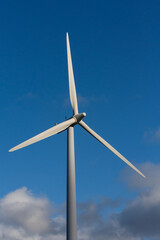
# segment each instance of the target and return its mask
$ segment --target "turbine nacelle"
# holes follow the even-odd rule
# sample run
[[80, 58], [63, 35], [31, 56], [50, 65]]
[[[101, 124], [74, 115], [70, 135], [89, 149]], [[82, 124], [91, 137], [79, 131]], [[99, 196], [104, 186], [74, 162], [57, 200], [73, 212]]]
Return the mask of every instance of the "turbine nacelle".
[[76, 120], [76, 123], [75, 124], [79, 123], [86, 115], [86, 113], [79, 113], [81, 114], [76, 114], [72, 117]]

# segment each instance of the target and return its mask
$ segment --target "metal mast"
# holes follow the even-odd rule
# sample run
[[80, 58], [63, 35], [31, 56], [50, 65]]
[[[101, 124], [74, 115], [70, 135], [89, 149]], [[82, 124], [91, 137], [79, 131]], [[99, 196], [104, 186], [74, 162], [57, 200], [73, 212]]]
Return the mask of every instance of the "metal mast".
[[75, 161], [74, 142], [74, 127], [69, 127], [67, 130], [67, 240], [76, 240], [77, 238], [77, 219], [76, 200], [76, 192], [75, 173]]

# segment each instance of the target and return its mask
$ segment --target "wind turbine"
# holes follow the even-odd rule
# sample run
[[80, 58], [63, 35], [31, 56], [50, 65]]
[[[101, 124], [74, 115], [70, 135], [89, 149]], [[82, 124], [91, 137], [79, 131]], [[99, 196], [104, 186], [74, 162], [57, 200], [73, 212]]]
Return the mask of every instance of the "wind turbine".
[[73, 111], [73, 116], [67, 120], [41, 133], [18, 145], [8, 151], [11, 152], [27, 146], [49, 137], [56, 134], [61, 132], [67, 129], [67, 240], [77, 240], [77, 219], [76, 200], [76, 196], [75, 173], [75, 164], [74, 143], [74, 127], [77, 123], [106, 147], [110, 150], [128, 165], [138, 173], [142, 176], [145, 177], [138, 169], [123, 156], [114, 148], [107, 142], [95, 132], [82, 120], [86, 115], [86, 113], [79, 113], [78, 110], [77, 98], [73, 71], [71, 55], [69, 39], [68, 33], [66, 34], [67, 50], [68, 72], [69, 81], [69, 85], [70, 99]]

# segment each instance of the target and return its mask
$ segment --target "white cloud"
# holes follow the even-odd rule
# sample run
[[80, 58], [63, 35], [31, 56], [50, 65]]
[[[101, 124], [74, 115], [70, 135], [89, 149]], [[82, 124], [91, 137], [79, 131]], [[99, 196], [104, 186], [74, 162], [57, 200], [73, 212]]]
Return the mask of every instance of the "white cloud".
[[[98, 102], [102, 103], [106, 103], [107, 101], [107, 100], [106, 96], [102, 95], [103, 96], [95, 96], [97, 97], [93, 96], [89, 96], [87, 97], [80, 95], [82, 94], [78, 94], [77, 99], [78, 97], [78, 105], [82, 106], [83, 107], [90, 105], [90, 104]], [[64, 105], [65, 106], [70, 106], [70, 100], [68, 97], [66, 100], [65, 98]]]
[[160, 141], [160, 127], [159, 127], [155, 130], [149, 130], [144, 133], [144, 139], [148, 141], [149, 142], [154, 142], [159, 143]]
[[106, 103], [107, 101], [107, 99], [104, 95], [100, 96], [95, 96], [97, 97], [94, 96], [86, 97], [79, 94], [78, 95], [78, 102], [81, 106], [85, 106], [91, 104], [95, 102], [101, 102]]
[[154, 139], [159, 141], [160, 139], [160, 128], [158, 128], [155, 133], [154, 135]]
[[64, 232], [65, 222], [64, 218], [60, 216], [53, 219], [51, 218], [54, 211], [49, 202], [47, 198], [40, 198], [33, 196], [33, 194], [24, 187], [8, 194], [4, 198], [0, 200], [0, 240], [39, 240], [44, 239], [44, 235], [46, 240], [54, 239], [54, 237], [58, 236], [58, 239], [63, 240], [64, 238]]
[[3, 221], [3, 223], [20, 226], [27, 231], [40, 233], [43, 232], [48, 232], [50, 228], [49, 216], [51, 211], [51, 207], [47, 199], [43, 198], [35, 198], [26, 188], [22, 188], [20, 189], [8, 194], [7, 196], [0, 201], [0, 222]]

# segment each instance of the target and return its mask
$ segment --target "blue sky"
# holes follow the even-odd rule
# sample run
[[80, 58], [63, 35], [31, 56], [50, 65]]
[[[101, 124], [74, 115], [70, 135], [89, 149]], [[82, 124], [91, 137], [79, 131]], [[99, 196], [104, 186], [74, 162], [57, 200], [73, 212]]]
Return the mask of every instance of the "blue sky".
[[[7, 1], [1, 3], [0, 12], [0, 113], [1, 139], [0, 198], [23, 187], [27, 188], [36, 196], [43, 196], [58, 205], [63, 205], [66, 197], [66, 131], [34, 145], [12, 153], [7, 152], [10, 148], [27, 139], [51, 127], [56, 123], [60, 123], [72, 115], [72, 109], [69, 102], [69, 97], [65, 32], [69, 33], [76, 86], [79, 103], [79, 111], [87, 114], [85, 122], [119, 151], [145, 174], [148, 173], [144, 164], [149, 162], [158, 167], [159, 160], [160, 128], [160, 110], [159, 106], [160, 72], [159, 64], [160, 52], [160, 19], [159, 15], [160, 9], [159, 1], [123, 1], [53, 1]], [[77, 202], [98, 201], [103, 197], [108, 197], [114, 200], [119, 199], [130, 201], [138, 196], [138, 188], [130, 189], [123, 179], [122, 175], [133, 174], [140, 183], [145, 181], [130, 169], [119, 159], [77, 125], [75, 131]]]

